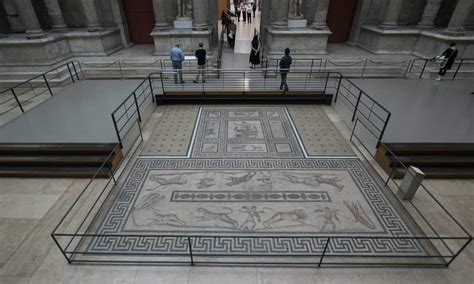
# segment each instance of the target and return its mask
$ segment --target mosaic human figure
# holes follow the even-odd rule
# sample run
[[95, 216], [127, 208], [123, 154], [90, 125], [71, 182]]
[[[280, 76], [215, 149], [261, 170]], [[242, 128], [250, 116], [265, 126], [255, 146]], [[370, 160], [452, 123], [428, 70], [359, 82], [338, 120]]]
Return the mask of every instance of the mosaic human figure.
[[257, 225], [257, 221], [261, 223], [261, 218], [260, 214], [266, 212], [262, 210], [257, 210], [256, 206], [249, 207], [247, 206], [243, 206], [239, 211], [248, 215], [244, 222], [242, 223], [239, 229], [244, 230], [254, 230]]
[[338, 222], [338, 223], [342, 223], [341, 222], [338, 216], [338, 214], [339, 210], [335, 209], [332, 209], [328, 207], [322, 207], [324, 208], [317, 209], [313, 212], [316, 212], [323, 213], [316, 218], [323, 218], [324, 221], [322, 226], [321, 231], [325, 231], [327, 226], [328, 226], [332, 229], [329, 231], [335, 231], [336, 229], [336, 224], [334, 220]]

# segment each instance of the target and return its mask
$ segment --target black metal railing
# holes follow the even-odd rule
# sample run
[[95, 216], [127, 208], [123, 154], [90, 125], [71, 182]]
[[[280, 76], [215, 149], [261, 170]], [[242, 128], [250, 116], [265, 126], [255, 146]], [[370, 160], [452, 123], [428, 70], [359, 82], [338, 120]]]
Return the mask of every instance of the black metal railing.
[[0, 92], [0, 121], [6, 116], [10, 114], [11, 118], [27, 111], [39, 103], [56, 94], [64, 87], [79, 80], [80, 80], [79, 74], [74, 61], [70, 61], [25, 81], [17, 84]]
[[[409, 68], [409, 73], [414, 75], [418, 77], [419, 79], [424, 78], [430, 78], [437, 75], [437, 73], [439, 70], [439, 64], [433, 59], [413, 59]], [[452, 68], [446, 72], [445, 78], [452, 79], [460, 78], [463, 79], [470, 78], [474, 78], [474, 59], [468, 58], [463, 58], [461, 59], [456, 59], [453, 64]], [[462, 76], [459, 75], [462, 74]]]
[[[232, 235], [179, 233], [169, 234], [105, 233], [99, 230], [109, 204], [117, 198], [130, 198], [119, 191], [125, 183], [113, 173], [109, 180], [102, 180], [100, 184], [94, 184], [98, 179], [93, 178], [78, 196], [52, 233], [52, 237], [66, 259], [71, 263], [194, 265], [258, 265], [332, 267], [448, 267], [467, 246], [473, 240], [469, 233], [441, 203], [431, 191], [421, 184], [423, 191], [416, 195], [421, 197], [409, 202], [402, 201], [396, 197], [395, 191], [400, 186], [390, 173], [386, 179], [374, 168], [370, 168], [376, 183], [381, 184], [385, 195], [395, 199], [401, 211], [412, 223], [412, 234], [405, 236], [394, 234], [390, 236], [367, 235], [361, 236], [348, 235], [306, 234], [302, 236], [288, 235], [251, 235], [239, 232]], [[350, 139], [363, 155], [367, 155], [365, 149], [372, 149], [374, 145], [359, 145], [366, 143], [357, 129], [363, 126], [372, 130], [378, 125], [384, 127], [374, 134], [379, 143], [390, 117], [390, 113], [374, 99], [349, 80], [338, 73], [323, 72], [321, 77], [326, 78], [325, 90], [334, 94], [334, 100], [344, 104], [344, 110], [354, 126]], [[135, 151], [143, 140], [141, 133], [140, 120], [144, 123], [143, 110], [152, 105], [152, 97], [163, 91], [162, 73], [149, 75], [119, 106], [112, 114], [119, 141], [121, 144], [137, 125], [140, 133], [131, 137]], [[234, 251], [228, 245], [217, 253], [209, 251], [207, 243], [211, 242], [223, 244], [230, 241], [244, 244], [250, 242], [262, 244], [268, 242], [281, 244], [294, 243], [304, 246], [305, 250], [300, 252], [276, 252], [269, 254], [263, 251], [247, 252]], [[349, 242], [363, 246], [379, 246], [383, 251], [376, 253], [361, 253], [339, 252], [340, 245]], [[423, 248], [423, 254], [415, 254], [403, 250], [394, 252], [390, 247], [393, 242], [401, 245], [408, 244], [416, 244]], [[98, 242], [109, 245], [100, 250], [90, 249]], [[133, 243], [144, 244], [137, 250], [124, 249]], [[434, 213], [440, 228], [430, 220], [432, 212], [438, 208]], [[440, 221], [440, 213], [446, 218], [445, 222]], [[119, 244], [115, 249], [110, 246]], [[120, 175], [127, 171], [121, 170]]]

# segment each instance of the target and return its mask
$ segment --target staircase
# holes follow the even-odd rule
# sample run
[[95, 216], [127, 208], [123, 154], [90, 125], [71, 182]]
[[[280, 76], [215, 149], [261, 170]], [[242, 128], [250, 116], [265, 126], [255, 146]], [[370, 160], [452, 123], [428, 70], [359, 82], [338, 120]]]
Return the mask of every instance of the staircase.
[[[99, 169], [97, 177], [105, 178], [110, 177], [113, 171], [118, 165], [122, 157], [121, 149], [117, 144], [113, 143], [98, 144], [94, 143], [70, 143], [64, 144], [47, 143], [43, 144], [0, 144], [0, 177], [58, 177], [89, 178], [94, 176]], [[101, 169], [101, 165], [105, 162], [104, 166]]]
[[[406, 169], [400, 164], [403, 163], [406, 167], [413, 166], [420, 168], [425, 174], [425, 178], [459, 179], [462, 178], [474, 178], [474, 143], [388, 143], [379, 145], [375, 157], [375, 159], [381, 166], [388, 175], [393, 172], [394, 178], [401, 178], [405, 175]], [[388, 149], [396, 155], [396, 157], [389, 152]]]

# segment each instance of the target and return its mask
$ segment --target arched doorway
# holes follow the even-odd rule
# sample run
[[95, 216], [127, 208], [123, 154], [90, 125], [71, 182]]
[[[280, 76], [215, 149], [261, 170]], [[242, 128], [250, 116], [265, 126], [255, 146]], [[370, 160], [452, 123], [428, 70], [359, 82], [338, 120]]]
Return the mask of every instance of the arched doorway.
[[332, 33], [328, 39], [328, 43], [343, 43], [347, 41], [349, 37], [354, 16], [357, 5], [358, 0], [331, 0], [329, 5], [327, 17], [327, 24]]
[[150, 35], [154, 27], [155, 22], [154, 18], [153, 5], [152, 0], [123, 0], [123, 4], [128, 25], [130, 36], [131, 41], [136, 44], [153, 44], [153, 39]]

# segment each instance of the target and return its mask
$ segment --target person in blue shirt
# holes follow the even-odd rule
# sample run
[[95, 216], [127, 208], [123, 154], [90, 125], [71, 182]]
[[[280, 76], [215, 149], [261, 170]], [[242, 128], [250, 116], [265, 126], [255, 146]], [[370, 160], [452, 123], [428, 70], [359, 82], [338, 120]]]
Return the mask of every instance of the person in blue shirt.
[[183, 62], [185, 58], [183, 53], [178, 44], [173, 48], [172, 47], [170, 58], [171, 59], [174, 72], [174, 76], [175, 84], [178, 84], [178, 76], [179, 78], [179, 82], [182, 83], [186, 83], [183, 79], [182, 70], [182, 62]]

